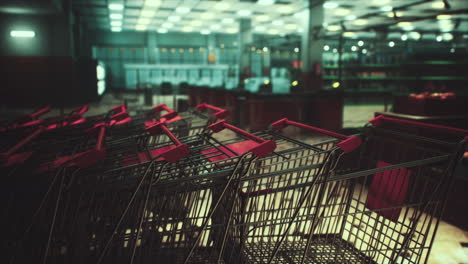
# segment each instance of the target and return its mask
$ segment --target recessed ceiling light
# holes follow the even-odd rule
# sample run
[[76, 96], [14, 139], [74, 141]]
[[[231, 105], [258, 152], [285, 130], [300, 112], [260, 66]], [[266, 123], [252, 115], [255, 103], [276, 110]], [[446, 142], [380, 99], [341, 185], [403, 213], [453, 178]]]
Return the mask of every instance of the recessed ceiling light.
[[238, 16], [244, 16], [242, 17], [250, 16], [252, 13], [252, 11], [248, 10], [239, 10], [237, 13]]
[[358, 43], [358, 46], [362, 47], [364, 45], [364, 41], [360, 40], [361, 41], [358, 41], [357, 45]]
[[192, 32], [193, 30], [193, 28], [189, 26], [186, 26], [182, 28], [182, 31], [187, 32]]
[[346, 16], [345, 19], [349, 21], [354, 20], [357, 18], [355, 15], [348, 15], [350, 16]]
[[111, 30], [113, 32], [121, 32], [122, 30], [122, 28], [120, 27], [112, 27]]
[[299, 25], [293, 24], [286, 24], [285, 27], [286, 29], [291, 30], [295, 30], [298, 26]]
[[111, 10], [123, 10], [124, 8], [125, 7], [121, 4], [117, 3], [111, 3], [113, 4], [109, 4], [108, 7]]
[[271, 18], [269, 16], [265, 15], [258, 15], [260, 16], [256, 16], [256, 20], [263, 22], [267, 21]]
[[323, 7], [326, 9], [333, 9], [338, 7], [338, 4], [334, 2], [327, 2], [323, 4]]
[[264, 47], [262, 50], [265, 52], [268, 52], [268, 47]]
[[445, 3], [443, 1], [439, 1], [437, 2], [433, 2], [431, 6], [433, 6], [431, 7], [437, 9], [441, 9], [445, 8]]
[[353, 51], [357, 51], [357, 47], [356, 46], [352, 46], [351, 49]]
[[151, 10], [142, 10], [141, 12], [141, 16], [147, 17], [151, 17], [155, 15], [155, 11]]
[[295, 47], [294, 50], [294, 52], [298, 53], [299, 52], [299, 48], [297, 47]]
[[222, 23], [228, 24], [233, 23], [234, 23], [234, 19], [230, 18], [224, 18], [223, 20], [222, 18]]
[[110, 24], [112, 27], [121, 27], [122, 26], [122, 22], [120, 21], [111, 21]]
[[189, 13], [190, 12], [190, 8], [186, 7], [177, 7], [175, 10], [176, 13], [185, 14]]
[[182, 19], [178, 16], [170, 16], [169, 18], [168, 16], [168, 21], [175, 22], [177, 22], [181, 20]]
[[355, 25], [362, 26], [367, 24], [368, 23], [367, 20], [362, 19], [358, 19], [354, 21], [353, 24]]
[[337, 25], [329, 25], [327, 28], [328, 31], [337, 31], [341, 30], [341, 26]]
[[155, 7], [160, 5], [161, 4], [161, 0], [146, 0], [144, 5], [150, 7]]
[[337, 53], [338, 51], [335, 47], [333, 50], [333, 53]]
[[150, 24], [151, 20], [147, 18], [139, 18], [138, 20], [138, 24]]
[[147, 29], [147, 26], [145, 25], [136, 25], [135, 29], [138, 31], [143, 31]]
[[156, 31], [159, 33], [164, 34], [168, 32], [169, 31], [165, 28], [160, 28]]
[[161, 27], [167, 28], [171, 28], [175, 25], [174, 24], [167, 22], [166, 22], [162, 24]]
[[200, 17], [203, 19], [208, 19], [206, 20], [212, 19], [216, 16], [212, 13], [207, 12], [203, 13]]
[[390, 47], [394, 47], [395, 46], [395, 42], [391, 41], [388, 43], [389, 48]]
[[228, 3], [222, 2], [220, 2], [216, 4], [215, 7], [215, 8], [219, 10], [223, 10], [228, 9], [230, 5]]
[[114, 14], [110, 14], [110, 19], [122, 19], [123, 17], [123, 15], [122, 14], [112, 13]]
[[330, 49], [331, 48], [327, 45], [326, 45], [323, 47], [324, 51], [329, 51]]
[[367, 54], [367, 49], [362, 49], [362, 53], [364, 54]]
[[238, 29], [236, 28], [227, 28], [226, 31], [227, 33], [232, 34], [239, 32], [238, 31]]
[[436, 37], [436, 41], [439, 42], [441, 42], [443, 38], [442, 39], [442, 35], [441, 37], [440, 35]]
[[211, 31], [207, 30], [202, 30], [199, 32], [203, 35], [207, 35], [211, 33]]
[[408, 40], [408, 36], [406, 34], [402, 34], [404, 35], [401, 35], [401, 40], [404, 41]]
[[438, 15], [437, 18], [439, 20], [447, 20], [451, 19], [452, 16], [451, 15], [443, 14], [442, 15]]
[[275, 20], [271, 23], [276, 26], [280, 26], [284, 24], [284, 21], [280, 20]]
[[271, 5], [275, 3], [275, 0], [258, 0], [257, 3], [259, 5]]
[[334, 13], [335, 15], [340, 16], [345, 16], [349, 14], [350, 12], [350, 10], [348, 9], [342, 8], [337, 9]]
[[268, 34], [270, 34], [274, 35], [279, 33], [280, 32], [276, 29], [270, 29], [269, 31], [268, 29]]
[[393, 10], [393, 7], [391, 6], [384, 6], [379, 9], [384, 12], [389, 12]]

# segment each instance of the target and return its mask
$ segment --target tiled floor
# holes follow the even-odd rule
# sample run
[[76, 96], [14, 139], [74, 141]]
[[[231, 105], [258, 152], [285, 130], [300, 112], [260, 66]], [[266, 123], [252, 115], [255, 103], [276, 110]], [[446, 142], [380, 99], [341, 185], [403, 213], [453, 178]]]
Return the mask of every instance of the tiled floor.
[[[468, 232], [442, 221], [439, 226], [428, 262], [430, 264], [468, 264], [468, 248], [462, 247], [461, 242], [468, 243]], [[345, 104], [344, 121], [344, 127], [362, 127], [367, 121], [373, 117], [375, 111], [384, 111], [383, 105], [365, 105]], [[92, 103], [88, 115], [92, 115], [108, 111], [111, 107], [124, 102], [126, 100], [130, 108], [135, 108], [143, 105], [143, 97], [134, 95], [125, 95], [119, 96], [107, 95], [98, 103]], [[175, 108], [173, 96], [154, 96], [153, 101], [153, 105], [164, 103], [170, 107]], [[61, 111], [55, 110], [47, 114], [50, 116], [58, 115]], [[71, 109], [66, 109], [63, 113], [67, 113]], [[0, 109], [0, 114], [6, 110]], [[179, 95], [177, 98], [186, 98]], [[400, 263], [406, 263], [404, 261]]]

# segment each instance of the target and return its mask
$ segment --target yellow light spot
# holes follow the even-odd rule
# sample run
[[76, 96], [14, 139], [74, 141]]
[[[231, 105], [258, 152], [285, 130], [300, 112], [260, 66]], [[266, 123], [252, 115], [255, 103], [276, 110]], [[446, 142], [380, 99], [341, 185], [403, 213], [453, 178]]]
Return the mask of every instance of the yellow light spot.
[[292, 82], [292, 86], [297, 86], [298, 84], [298, 80], [297, 82], [296, 80]]
[[338, 82], [334, 82], [332, 85], [333, 88], [338, 88], [340, 85], [340, 83]]
[[271, 82], [267, 79], [268, 80], [264, 80], [264, 84], [267, 85]]

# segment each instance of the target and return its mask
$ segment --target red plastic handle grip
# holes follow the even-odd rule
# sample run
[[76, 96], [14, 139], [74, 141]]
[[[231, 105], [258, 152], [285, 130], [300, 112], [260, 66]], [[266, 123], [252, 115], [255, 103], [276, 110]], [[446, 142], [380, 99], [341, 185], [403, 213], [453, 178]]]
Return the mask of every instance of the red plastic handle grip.
[[129, 115], [127, 111], [125, 110], [113, 115], [111, 118], [113, 120], [119, 121], [124, 120], [124, 119], [129, 117]]
[[169, 120], [175, 118], [178, 114], [176, 111], [168, 107], [164, 104], [160, 104], [152, 108], [152, 112], [156, 112], [157, 113], [163, 111], [165, 111], [168, 112], [160, 117], [167, 119], [165, 120]]
[[339, 147], [345, 152], [351, 152], [362, 144], [362, 139], [358, 136], [348, 136], [316, 127], [289, 120], [286, 118], [281, 119], [281, 120], [274, 122], [271, 126], [275, 129], [280, 131], [288, 126], [293, 126], [311, 131], [343, 140], [335, 145]]
[[206, 103], [203, 103], [196, 106], [197, 110], [202, 111], [206, 110], [207, 109], [214, 111], [213, 115], [218, 119], [222, 119], [226, 117], [230, 114], [229, 110], [220, 108]]
[[380, 115], [368, 121], [374, 126], [377, 127], [383, 125], [384, 122], [398, 123], [404, 125], [408, 125], [416, 127], [424, 128], [442, 131], [443, 132], [447, 132], [455, 134], [458, 134], [464, 137], [468, 135], [468, 130], [450, 127], [439, 125], [432, 124], [413, 121], [405, 120], [394, 118], [387, 117], [382, 115]]
[[41, 134], [45, 129], [46, 128], [41, 126], [32, 133], [15, 145], [8, 150], [8, 151], [2, 154], [5, 156], [9, 156], [16, 152], [17, 151], [25, 145]]
[[119, 105], [115, 107], [114, 106], [111, 110], [115, 112], [116, 113], [125, 112], [126, 110], [126, 108], [124, 104], [120, 104], [122, 105]]
[[107, 127], [104, 125], [102, 125], [98, 127], [98, 133], [95, 148], [98, 152], [99, 151], [103, 150], [103, 146], [105, 138], [106, 131]]
[[168, 136], [174, 144], [175, 146], [165, 151], [160, 154], [165, 160], [171, 163], [174, 163], [181, 159], [185, 157], [190, 153], [190, 149], [187, 145], [182, 143], [166, 126], [165, 123], [159, 122], [155, 122], [154, 124], [146, 128], [150, 135], [160, 134], [164, 134]]
[[225, 122], [225, 120], [221, 120], [208, 126], [209, 130], [210, 128], [214, 133], [221, 131], [226, 128], [236, 133], [258, 143], [259, 145], [249, 150], [259, 157], [264, 157], [274, 151], [276, 147], [276, 143], [271, 140], [265, 140], [250, 133], [246, 131]]
[[40, 109], [28, 115], [32, 119], [39, 117], [39, 116], [44, 114], [50, 111], [51, 109], [50, 105]]
[[89, 106], [87, 105], [83, 105], [85, 106], [82, 106], [72, 111], [73, 114], [76, 114], [81, 116], [82, 115], [88, 111], [89, 110]]

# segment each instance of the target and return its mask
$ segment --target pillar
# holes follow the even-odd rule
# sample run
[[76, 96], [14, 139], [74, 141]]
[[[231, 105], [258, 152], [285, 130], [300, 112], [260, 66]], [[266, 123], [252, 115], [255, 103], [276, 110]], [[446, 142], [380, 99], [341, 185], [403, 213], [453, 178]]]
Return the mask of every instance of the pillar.
[[157, 39], [158, 36], [156, 32], [147, 31], [147, 43], [148, 59], [147, 63], [151, 64], [155, 64], [159, 63], [159, 57], [160, 59], [158, 46]]
[[243, 88], [244, 80], [250, 76], [251, 66], [250, 50], [250, 46], [253, 41], [253, 35], [251, 19], [243, 18], [239, 20], [238, 46], [239, 50], [238, 49], [239, 58], [239, 85], [242, 90]]

